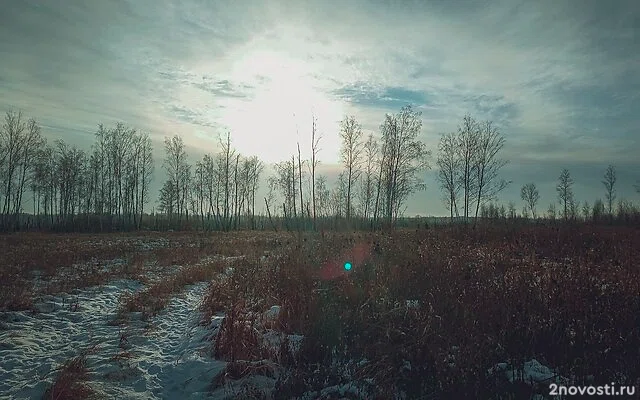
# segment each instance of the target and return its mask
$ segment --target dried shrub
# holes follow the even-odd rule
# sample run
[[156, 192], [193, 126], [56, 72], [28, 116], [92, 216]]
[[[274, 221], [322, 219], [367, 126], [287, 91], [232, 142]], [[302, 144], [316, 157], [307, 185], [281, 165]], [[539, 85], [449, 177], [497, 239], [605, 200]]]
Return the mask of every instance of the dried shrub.
[[147, 318], [162, 310], [170, 300], [173, 295], [183, 289], [187, 286], [195, 283], [211, 281], [216, 275], [220, 273], [222, 266], [220, 262], [211, 262], [204, 264], [184, 267], [174, 274], [166, 277], [141, 291], [124, 295], [120, 302], [121, 303], [117, 315], [117, 319], [122, 319], [128, 312], [143, 312], [143, 318]]
[[73, 400], [86, 399], [95, 395], [95, 391], [91, 387], [87, 385], [88, 376], [87, 359], [86, 360], [87, 353], [84, 353], [66, 362], [61, 368], [55, 380], [52, 384], [45, 392], [43, 399], [60, 400]]

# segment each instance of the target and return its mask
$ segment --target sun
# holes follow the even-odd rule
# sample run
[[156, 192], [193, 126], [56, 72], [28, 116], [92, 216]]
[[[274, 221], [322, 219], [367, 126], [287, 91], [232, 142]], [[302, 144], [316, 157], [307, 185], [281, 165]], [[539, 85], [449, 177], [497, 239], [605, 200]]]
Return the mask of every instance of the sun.
[[312, 115], [325, 126], [329, 128], [340, 120], [343, 110], [341, 103], [319, 89], [313, 78], [314, 65], [274, 51], [257, 51], [240, 58], [233, 66], [231, 77], [236, 81], [245, 82], [256, 89], [252, 97], [239, 102], [225, 110], [223, 120], [237, 138], [236, 147], [247, 154], [258, 154], [265, 162], [274, 162], [288, 159], [295, 151], [297, 142], [306, 148], [310, 142]]

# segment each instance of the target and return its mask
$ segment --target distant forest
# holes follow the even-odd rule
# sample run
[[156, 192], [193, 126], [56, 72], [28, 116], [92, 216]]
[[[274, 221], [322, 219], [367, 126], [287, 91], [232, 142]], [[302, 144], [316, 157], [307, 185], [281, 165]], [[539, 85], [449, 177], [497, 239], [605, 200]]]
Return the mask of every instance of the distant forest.
[[[320, 161], [317, 157], [322, 138], [317, 131], [315, 116], [312, 122], [310, 157], [303, 158], [299, 143], [291, 158], [275, 164], [273, 176], [263, 177], [264, 164], [257, 156], [245, 157], [233, 148], [230, 133], [221, 138], [219, 153], [205, 155], [193, 165], [189, 163], [183, 140], [179, 135], [164, 138], [165, 155], [162, 164], [167, 177], [159, 193], [149, 193], [154, 166], [152, 142], [148, 133], [120, 123], [110, 127], [99, 124], [91, 150], [86, 152], [59, 139], [48, 144], [36, 119], [26, 119], [21, 112], [7, 112], [0, 130], [0, 231], [68, 231], [91, 232], [184, 229], [212, 230], [263, 229], [287, 230], [350, 229], [378, 229], [392, 227], [420, 227], [447, 222], [459, 222], [475, 226], [479, 222], [495, 221], [548, 222], [552, 221], [637, 224], [640, 220], [640, 210], [633, 203], [616, 199], [616, 169], [611, 164], [603, 173], [603, 199], [582, 203], [575, 198], [572, 188], [574, 182], [569, 170], [561, 170], [556, 187], [557, 201], [551, 202], [546, 210], [539, 210], [539, 192], [534, 182], [523, 183], [521, 189], [522, 208], [497, 203], [498, 194], [512, 183], [500, 178], [500, 170], [509, 161], [500, 157], [506, 139], [490, 121], [477, 121], [467, 114], [456, 131], [442, 136], [435, 156], [418, 137], [422, 127], [420, 112], [407, 105], [397, 113], [384, 115], [379, 136], [365, 135], [356, 117], [346, 116], [340, 124], [342, 170], [334, 187], [328, 187], [326, 176], [315, 173]], [[426, 188], [421, 176], [433, 165], [437, 165], [437, 179], [450, 215], [446, 218], [403, 218], [405, 204], [410, 195]], [[255, 199], [260, 182], [268, 183], [268, 196]], [[265, 214], [255, 215], [256, 203], [264, 203]], [[23, 207], [28, 202], [34, 206], [28, 210]]]

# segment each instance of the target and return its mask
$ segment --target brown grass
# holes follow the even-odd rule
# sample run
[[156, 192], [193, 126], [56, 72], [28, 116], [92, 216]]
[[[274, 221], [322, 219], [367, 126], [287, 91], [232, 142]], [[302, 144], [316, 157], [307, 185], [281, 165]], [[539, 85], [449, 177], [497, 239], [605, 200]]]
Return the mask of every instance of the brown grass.
[[55, 380], [45, 393], [42, 399], [51, 400], [75, 400], [88, 399], [95, 395], [95, 391], [91, 387], [87, 385], [88, 376], [87, 359], [86, 360], [87, 353], [86, 352], [66, 362], [61, 368]]
[[[232, 238], [219, 234], [169, 233], [152, 233], [142, 234], [56, 234], [22, 233], [0, 235], [0, 310], [26, 310], [32, 307], [33, 298], [41, 294], [55, 294], [80, 288], [102, 284], [114, 278], [131, 278], [149, 282], [149, 275], [148, 271], [151, 265], [155, 266], [154, 274], [161, 273], [157, 270], [171, 266], [193, 264], [207, 255], [240, 255], [244, 250], [256, 248], [265, 244], [264, 240], [248, 239], [246, 233]], [[141, 248], [142, 244], [162, 240], [161, 247], [146, 249]], [[123, 261], [122, 265], [106, 268], [115, 258]], [[44, 284], [36, 287], [34, 281], [36, 273]]]
[[[300, 366], [295, 366], [281, 391], [284, 397], [303, 393], [292, 382], [305, 382], [305, 390], [320, 389], [329, 382], [338, 384], [344, 371], [336, 371], [336, 363], [361, 382], [368, 378], [375, 382], [374, 398], [387, 398], [402, 389], [410, 396], [486, 398], [515, 389], [486, 372], [498, 362], [511, 361], [515, 365], [535, 357], [574, 382], [633, 383], [640, 374], [640, 270], [637, 263], [640, 255], [640, 236], [635, 228], [583, 227], [485, 227], [469, 232], [452, 229], [390, 232], [372, 235], [350, 234], [331, 234], [324, 238], [308, 236], [265, 265], [247, 258], [225, 282], [212, 283], [204, 305], [205, 319], [222, 310], [228, 315], [216, 339], [216, 355], [232, 360], [261, 358], [251, 329], [251, 317], [275, 304], [282, 306], [278, 329], [305, 334], [306, 338]], [[340, 268], [347, 259], [355, 265], [348, 273]], [[367, 363], [356, 366], [351, 360], [369, 359]], [[417, 301], [417, 307], [408, 307], [406, 301]]]
[[126, 319], [127, 313], [134, 312], [142, 312], [142, 318], [146, 319], [164, 309], [167, 304], [173, 295], [179, 292], [187, 286], [195, 283], [211, 281], [221, 271], [224, 264], [222, 261], [213, 261], [201, 265], [187, 266], [180, 269], [177, 273], [167, 276], [141, 291], [131, 294], [125, 295], [121, 300], [121, 305], [118, 311], [118, 319]]
[[[26, 234], [0, 236], [3, 267], [0, 271], [0, 309], [26, 309], [40, 290], [59, 291], [121, 277], [136, 277], [149, 284], [145, 290], [122, 299], [121, 314], [139, 310], [147, 317], [164, 308], [172, 295], [193, 282], [212, 281], [202, 307], [204, 323], [219, 311], [227, 314], [213, 345], [213, 354], [232, 363], [225, 380], [267, 371], [248, 367], [269, 356], [287, 370], [277, 387], [282, 399], [343, 382], [344, 375], [370, 389], [371, 398], [389, 398], [402, 389], [410, 398], [485, 398], [522, 393], [519, 384], [511, 385], [486, 372], [498, 362], [511, 362], [515, 367], [534, 357], [576, 384], [635, 384], [640, 372], [640, 234], [634, 227], [574, 226], [482, 226], [473, 231], [456, 228], [369, 233], [291, 234], [267, 232], [242, 232], [206, 234], [182, 233], [131, 235], [48, 235]], [[260, 346], [261, 315], [273, 305], [281, 306], [280, 316], [268, 326], [283, 332], [303, 334], [306, 339], [297, 358], [268, 354]], [[212, 255], [245, 256], [232, 262], [233, 273], [223, 273], [228, 263], [216, 257], [207, 266], [194, 263]], [[115, 258], [128, 260], [123, 266], [98, 274], [104, 260]], [[139, 241], [166, 240], [165, 248], [138, 251]], [[33, 271], [41, 271], [50, 283], [46, 289], [33, 287]], [[354, 264], [348, 273], [342, 267], [346, 260]], [[265, 261], [260, 257], [267, 251], [271, 252]], [[186, 265], [176, 273], [175, 265]]]

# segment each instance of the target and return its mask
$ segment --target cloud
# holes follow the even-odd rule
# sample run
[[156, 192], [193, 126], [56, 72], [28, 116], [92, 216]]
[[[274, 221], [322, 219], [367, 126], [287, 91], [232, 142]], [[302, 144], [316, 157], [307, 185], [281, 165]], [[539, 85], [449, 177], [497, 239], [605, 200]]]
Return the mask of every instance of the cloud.
[[365, 107], [380, 107], [388, 109], [398, 109], [409, 104], [421, 106], [427, 106], [429, 102], [427, 94], [421, 91], [410, 90], [400, 87], [384, 87], [378, 88], [361, 81], [360, 83], [352, 84], [333, 90], [331, 93], [344, 101]]
[[227, 80], [209, 81], [206, 77], [202, 77], [202, 82], [194, 82], [193, 86], [217, 96], [226, 97], [231, 97], [244, 98], [248, 96], [247, 91], [253, 89], [253, 87], [248, 85], [235, 85]]
[[[327, 165], [338, 163], [338, 122], [345, 113], [356, 115], [367, 132], [377, 132], [386, 112], [395, 112], [405, 104], [415, 104], [423, 113], [423, 139], [434, 148], [440, 133], [454, 131], [465, 114], [494, 121], [508, 139], [504, 155], [511, 160], [514, 181], [519, 181], [517, 166], [537, 162], [559, 170], [564, 162], [578, 163], [580, 170], [616, 160], [638, 171], [638, 165], [632, 162], [640, 147], [635, 138], [640, 127], [636, 114], [640, 106], [640, 48], [637, 40], [640, 6], [629, 0], [610, 4], [597, 1], [436, 1], [396, 3], [388, 0], [340, 2], [336, 0], [307, 2], [242, 0], [231, 2], [209, 2], [202, 0], [119, 0], [108, 2], [67, 1], [62, 7], [46, 1], [22, 0], [0, 15], [0, 110], [19, 109], [43, 122], [46, 134], [88, 144], [98, 123], [126, 122], [151, 132], [159, 148], [163, 136], [180, 133], [193, 151], [216, 151], [216, 142], [208, 139], [230, 130], [238, 150], [272, 161], [288, 158], [298, 140], [307, 149], [312, 108], [324, 137], [321, 157]], [[443, 211], [435, 185], [429, 185], [435, 193], [420, 196], [415, 204], [426, 203], [435, 210]], [[593, 196], [599, 189], [599, 180], [592, 179], [591, 188]]]

